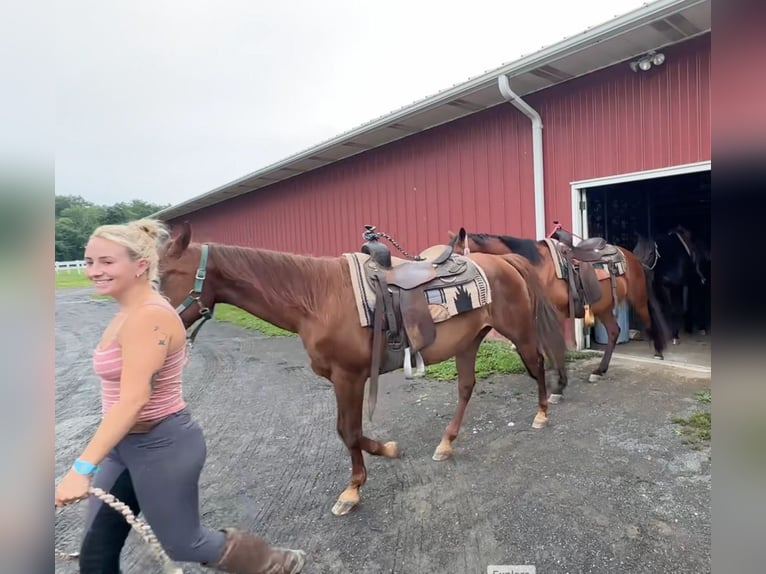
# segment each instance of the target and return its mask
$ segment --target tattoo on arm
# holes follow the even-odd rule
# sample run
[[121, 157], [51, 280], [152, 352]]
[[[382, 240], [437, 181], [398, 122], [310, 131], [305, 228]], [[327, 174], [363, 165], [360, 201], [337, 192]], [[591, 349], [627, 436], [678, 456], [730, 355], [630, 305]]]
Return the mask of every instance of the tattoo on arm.
[[153, 331], [158, 333], [158, 337], [157, 344], [160, 346], [166, 346], [167, 344], [168, 336], [164, 333], [163, 333], [159, 330], [159, 326], [155, 326], [153, 330]]

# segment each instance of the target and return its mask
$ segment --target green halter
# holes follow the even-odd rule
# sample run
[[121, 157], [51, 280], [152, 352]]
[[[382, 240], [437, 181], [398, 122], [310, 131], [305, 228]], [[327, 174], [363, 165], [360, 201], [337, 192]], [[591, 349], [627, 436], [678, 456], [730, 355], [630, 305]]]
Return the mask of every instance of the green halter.
[[176, 308], [176, 312], [180, 315], [184, 311], [190, 307], [195, 301], [200, 309], [201, 320], [187, 337], [190, 345], [194, 342], [197, 334], [206, 321], [212, 318], [212, 311], [202, 303], [201, 296], [204, 282], [206, 275], [206, 270], [209, 248], [209, 244], [203, 244], [201, 248], [201, 255], [199, 267], [196, 273], [194, 286], [182, 303]]

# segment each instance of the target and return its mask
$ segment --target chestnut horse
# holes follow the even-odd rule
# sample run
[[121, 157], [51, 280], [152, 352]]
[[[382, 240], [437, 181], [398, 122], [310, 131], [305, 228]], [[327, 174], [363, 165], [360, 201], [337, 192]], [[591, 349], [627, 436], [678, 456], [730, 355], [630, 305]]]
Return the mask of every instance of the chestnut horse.
[[[450, 244], [457, 253], [464, 253], [466, 246], [471, 253], [505, 254], [514, 253], [524, 256], [533, 265], [550, 301], [557, 307], [562, 321], [569, 316], [569, 282], [556, 276], [554, 261], [546, 241], [483, 233], [467, 233], [462, 227], [457, 235], [449, 232]], [[659, 304], [652, 290], [641, 261], [629, 250], [618, 246], [626, 261], [626, 272], [616, 278], [616, 291], [618, 303], [627, 299], [637, 314], [647, 335], [654, 344], [655, 357], [662, 359], [666, 343], [666, 326]], [[608, 335], [608, 344], [599, 364], [589, 377], [590, 382], [601, 380], [607, 371], [620, 332], [620, 328], [614, 315], [615, 306], [609, 281], [600, 281], [601, 298], [590, 307], [592, 313], [603, 323]], [[558, 376], [565, 381], [558, 383], [561, 389], [566, 388], [567, 378], [565, 369], [561, 369]]]
[[[349, 452], [351, 460], [351, 480], [332, 508], [333, 515], [345, 515], [360, 502], [360, 486], [366, 483], [367, 473], [362, 452], [393, 458], [399, 457], [396, 442], [380, 442], [364, 435], [362, 431], [364, 388], [371, 371], [373, 329], [361, 326], [348, 263], [344, 257], [313, 257], [275, 251], [214, 243], [191, 243], [191, 226], [184, 222], [180, 232], [165, 243], [160, 256], [160, 291], [176, 306], [187, 328], [202, 318], [209, 318], [216, 303], [231, 304], [268, 322], [299, 335], [310, 360], [312, 371], [332, 382], [336, 398], [337, 431]], [[420, 352], [425, 364], [434, 364], [455, 356], [458, 374], [458, 405], [433, 455], [435, 461], [449, 458], [475, 384], [475, 359], [480, 344], [492, 327], [513, 341], [529, 373], [538, 383], [538, 410], [532, 427], [542, 429], [548, 422], [548, 402], [545, 382], [544, 353], [558, 367], [564, 363], [565, 343], [560, 331], [556, 312], [523, 257], [474, 254], [469, 257], [484, 271], [491, 291], [492, 303], [464, 312], [437, 324], [435, 341]]]

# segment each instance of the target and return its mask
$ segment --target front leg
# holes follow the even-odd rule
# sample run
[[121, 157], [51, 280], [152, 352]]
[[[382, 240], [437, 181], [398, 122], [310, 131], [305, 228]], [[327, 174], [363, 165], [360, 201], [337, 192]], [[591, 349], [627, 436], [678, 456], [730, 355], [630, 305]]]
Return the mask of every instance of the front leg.
[[441, 440], [432, 457], [434, 461], [443, 461], [451, 458], [453, 452], [452, 443], [457, 438], [468, 403], [471, 397], [475, 384], [475, 367], [476, 355], [483, 337], [477, 337], [470, 348], [460, 353], [455, 356], [458, 378], [457, 382], [458, 388], [458, 401], [456, 409], [450, 422], [445, 429]]
[[381, 443], [362, 434], [362, 419], [364, 386], [366, 379], [363, 375], [346, 373], [336, 375], [331, 379], [335, 389], [337, 408], [337, 431], [349, 451], [351, 462], [351, 476], [349, 484], [340, 495], [332, 509], [332, 513], [337, 516], [346, 515], [360, 502], [360, 488], [366, 483], [367, 472], [363, 457], [362, 450], [374, 455], [381, 455], [390, 458], [396, 458], [400, 455], [396, 442]]

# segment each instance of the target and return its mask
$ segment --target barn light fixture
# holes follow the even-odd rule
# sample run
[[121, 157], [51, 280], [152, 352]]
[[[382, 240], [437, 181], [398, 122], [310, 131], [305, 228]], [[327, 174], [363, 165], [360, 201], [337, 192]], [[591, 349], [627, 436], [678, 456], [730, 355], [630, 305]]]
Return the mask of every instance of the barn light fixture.
[[645, 55], [638, 59], [629, 63], [630, 68], [634, 72], [650, 70], [653, 65], [658, 66], [664, 63], [665, 59], [665, 55], [662, 53], [658, 53], [651, 51]]

